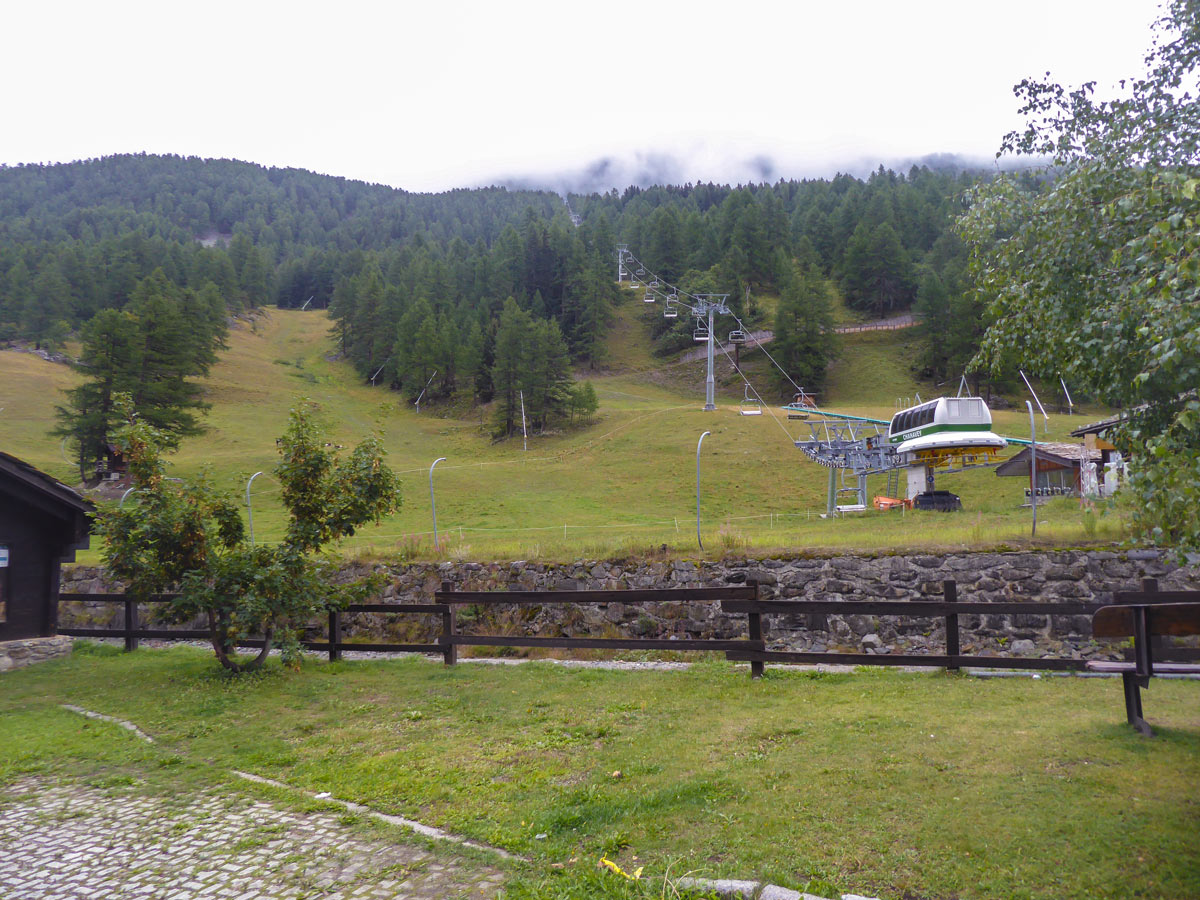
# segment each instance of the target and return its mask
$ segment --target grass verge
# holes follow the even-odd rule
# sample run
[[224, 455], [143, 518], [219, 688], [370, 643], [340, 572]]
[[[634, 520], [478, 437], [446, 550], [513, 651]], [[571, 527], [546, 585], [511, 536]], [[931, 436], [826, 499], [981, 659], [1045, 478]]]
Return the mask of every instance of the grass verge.
[[[533, 858], [535, 866], [517, 878], [514, 896], [586, 896], [602, 854], [629, 871], [645, 866], [645, 896], [658, 896], [663, 877], [686, 874], [753, 878], [796, 888], [817, 885], [888, 898], [1200, 897], [1200, 791], [1200, 684], [1157, 680], [1145, 699], [1159, 736], [1144, 741], [1124, 725], [1118, 681], [1079, 678], [991, 679], [871, 671], [847, 676], [770, 671], [760, 683], [725, 663], [707, 661], [684, 672], [634, 672], [566, 669], [550, 664], [442, 667], [419, 659], [307, 664], [295, 674], [273, 666], [257, 677], [228, 678], [200, 650], [177, 648], [118, 656], [102, 650], [4, 675], [0, 712], [0, 781], [31, 771], [66, 773], [79, 766], [158, 766], [160, 790], [216, 770], [240, 769], [433, 824]], [[64, 713], [61, 702], [132, 720], [161, 741], [152, 749], [108, 726]]]

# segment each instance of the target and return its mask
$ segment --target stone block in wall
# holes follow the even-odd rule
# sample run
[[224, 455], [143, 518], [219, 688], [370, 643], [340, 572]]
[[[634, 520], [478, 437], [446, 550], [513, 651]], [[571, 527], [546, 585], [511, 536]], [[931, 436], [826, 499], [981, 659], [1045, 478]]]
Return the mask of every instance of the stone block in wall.
[[65, 636], [52, 636], [0, 642], [0, 672], [21, 668], [41, 662], [69, 655], [73, 646], [72, 638]]
[[1051, 635], [1058, 637], [1073, 636], [1091, 636], [1091, 617], [1084, 615], [1079, 616], [1057, 616], [1052, 619], [1050, 630]]
[[845, 615], [842, 618], [853, 633], [860, 636], [876, 630], [877, 626], [877, 617], [861, 615]]
[[1055, 564], [1047, 566], [1043, 572], [1044, 578], [1048, 581], [1082, 581], [1088, 575], [1088, 569], [1085, 563], [1073, 563], [1068, 565]]
[[1019, 566], [1007, 565], [997, 570], [996, 574], [999, 579], [1005, 582], [1015, 582], [1029, 579], [1035, 576], [1037, 573], [1035, 569]]
[[1032, 572], [1036, 572], [1042, 570], [1046, 563], [1046, 559], [1044, 555], [1035, 553], [1015, 553], [1005, 555], [1005, 561], [1008, 568], [1027, 570]]
[[850, 594], [855, 593], [856, 589], [855, 583], [850, 581], [832, 578], [826, 578], [820, 585], [820, 589], [827, 593], [842, 594]]
[[775, 572], [769, 571], [764, 568], [756, 568], [748, 571], [748, 580], [753, 580], [762, 585], [773, 585], [777, 584], [779, 579]]
[[1137, 578], [1137, 567], [1129, 561], [1118, 559], [1114, 559], [1100, 564], [1100, 574], [1105, 578], [1115, 580], [1133, 580]]
[[1074, 599], [1090, 598], [1093, 594], [1083, 582], [1076, 580], [1059, 581], [1049, 582], [1045, 585], [1045, 592], [1051, 597]]
[[974, 591], [982, 593], [993, 593], [1001, 590], [1004, 586], [1004, 582], [990, 576], [982, 576], [973, 586]]

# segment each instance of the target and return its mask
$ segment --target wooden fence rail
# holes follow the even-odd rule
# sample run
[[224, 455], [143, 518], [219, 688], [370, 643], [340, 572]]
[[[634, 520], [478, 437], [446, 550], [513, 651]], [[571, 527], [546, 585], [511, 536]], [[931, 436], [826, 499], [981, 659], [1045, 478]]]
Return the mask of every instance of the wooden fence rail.
[[[956, 582], [949, 580], [942, 583], [943, 600], [897, 601], [853, 600], [825, 601], [799, 600], [762, 600], [757, 583], [714, 587], [616, 591], [517, 591], [495, 592], [456, 591], [451, 583], [443, 582], [432, 603], [361, 603], [328, 613], [325, 640], [302, 641], [305, 648], [328, 653], [330, 660], [340, 659], [343, 649], [440, 654], [448, 666], [456, 663], [459, 646], [539, 647], [569, 649], [626, 649], [724, 652], [729, 660], [750, 662], [752, 677], [760, 677], [766, 663], [811, 663], [960, 668], [967, 666], [1072, 671], [1084, 670], [1086, 661], [1060, 657], [1043, 658], [987, 656], [961, 653], [960, 615], [1090, 616], [1103, 604], [1091, 602], [959, 602]], [[747, 616], [747, 637], [734, 639], [598, 638], [588, 637], [465, 634], [458, 630], [457, 611], [461, 606], [534, 605], [586, 605], [612, 603], [631, 605], [654, 603], [717, 603], [723, 613]], [[763, 617], [830, 614], [943, 620], [945, 631], [945, 653], [937, 654], [813, 652], [766, 650]], [[343, 640], [343, 617], [350, 613], [440, 616], [442, 625], [436, 641], [428, 643], [363, 643]], [[139, 603], [121, 594], [60, 594], [60, 602], [104, 602], [124, 605], [125, 622], [118, 628], [61, 627], [58, 633], [83, 637], [123, 638], [126, 650], [135, 650], [142, 638], [206, 640], [211, 636], [204, 630], [142, 627], [137, 616]], [[240, 647], [262, 647], [261, 638], [237, 641]], [[1115, 595], [1117, 603], [1143, 597], [1143, 593]], [[142, 603], [164, 603], [174, 595], [157, 595]], [[1175, 595], [1164, 591], [1155, 598], [1167, 601]]]

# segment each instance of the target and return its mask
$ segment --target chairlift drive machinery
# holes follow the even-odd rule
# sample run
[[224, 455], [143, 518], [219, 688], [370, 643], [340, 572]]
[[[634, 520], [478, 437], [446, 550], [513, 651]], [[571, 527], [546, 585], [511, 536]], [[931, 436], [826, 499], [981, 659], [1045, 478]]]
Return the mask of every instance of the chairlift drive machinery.
[[983, 399], [975, 397], [945, 397], [903, 409], [895, 414], [889, 426], [887, 440], [899, 454], [911, 454], [914, 459], [935, 464], [948, 456], [976, 455], [990, 458], [1007, 445], [1007, 441], [991, 431], [992, 421], [990, 413]]

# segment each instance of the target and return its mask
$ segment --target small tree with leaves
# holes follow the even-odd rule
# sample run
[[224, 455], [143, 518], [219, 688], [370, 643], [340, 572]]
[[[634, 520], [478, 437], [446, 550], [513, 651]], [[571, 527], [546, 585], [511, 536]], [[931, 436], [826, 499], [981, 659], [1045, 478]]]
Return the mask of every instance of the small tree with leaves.
[[1004, 138], [1002, 152], [1049, 157], [1054, 163], [1038, 190], [1030, 190], [1026, 176], [998, 177], [974, 190], [972, 208], [957, 223], [971, 251], [970, 266], [977, 292], [990, 303], [990, 325], [974, 365], [993, 373], [1017, 351], [1027, 368], [1050, 379], [1060, 375], [1074, 387], [1127, 410], [1125, 423], [1114, 439], [1133, 458], [1134, 530], [1152, 543], [1188, 550], [1200, 549], [1200, 307], [1200, 33], [1200, 5], [1188, 0], [1169, 0], [1146, 59], [1146, 73], [1125, 81], [1115, 100], [1098, 100], [1092, 82], [1071, 90], [1051, 81], [1028, 79], [1016, 87], [1028, 125]]
[[[138, 502], [124, 507], [109, 506], [100, 513], [100, 529], [105, 539], [105, 563], [113, 576], [126, 582], [128, 593], [142, 600], [155, 593], [178, 590], [168, 615], [178, 621], [204, 617], [217, 658], [224, 668], [237, 672], [260, 669], [273, 645], [281, 647], [285, 664], [295, 664], [300, 652], [299, 630], [318, 613], [343, 606], [372, 589], [371, 581], [335, 584], [336, 564], [318, 555], [324, 546], [352, 534], [359, 526], [399, 509], [401, 498], [397, 477], [383, 463], [385, 452], [377, 436], [368, 437], [343, 461], [326, 445], [310, 404], [304, 402], [291, 411], [289, 427], [280, 444], [282, 459], [275, 471], [290, 518], [285, 540], [274, 546], [246, 544], [240, 512], [234, 500], [216, 491], [205, 476], [189, 482], [167, 481], [161, 454], [163, 435], [133, 414], [129, 397], [121, 396], [117, 403], [127, 423], [119, 434], [138, 493]], [[237, 640], [257, 633], [263, 637], [262, 651], [246, 662], [237, 658]]]

